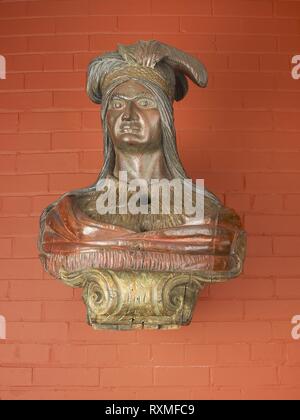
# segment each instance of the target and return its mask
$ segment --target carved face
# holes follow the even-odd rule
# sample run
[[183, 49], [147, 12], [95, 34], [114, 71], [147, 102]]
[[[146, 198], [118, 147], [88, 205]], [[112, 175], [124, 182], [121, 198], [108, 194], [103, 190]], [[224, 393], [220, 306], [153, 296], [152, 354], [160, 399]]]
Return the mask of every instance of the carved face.
[[132, 150], [142, 151], [146, 150], [153, 151], [160, 148], [162, 139], [161, 128], [161, 119], [156, 100], [152, 93], [142, 85], [135, 81], [131, 80], [123, 83], [114, 90], [109, 103], [107, 115], [107, 120], [110, 136], [115, 148], [121, 150]]

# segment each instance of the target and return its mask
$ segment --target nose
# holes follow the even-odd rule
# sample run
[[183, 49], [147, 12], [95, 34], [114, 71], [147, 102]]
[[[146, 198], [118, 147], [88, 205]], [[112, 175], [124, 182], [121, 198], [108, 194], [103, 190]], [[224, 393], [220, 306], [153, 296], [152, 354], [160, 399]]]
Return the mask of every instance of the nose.
[[127, 101], [126, 104], [126, 106], [123, 113], [122, 118], [123, 121], [127, 121], [136, 120], [137, 118], [137, 116], [134, 102], [132, 101]]

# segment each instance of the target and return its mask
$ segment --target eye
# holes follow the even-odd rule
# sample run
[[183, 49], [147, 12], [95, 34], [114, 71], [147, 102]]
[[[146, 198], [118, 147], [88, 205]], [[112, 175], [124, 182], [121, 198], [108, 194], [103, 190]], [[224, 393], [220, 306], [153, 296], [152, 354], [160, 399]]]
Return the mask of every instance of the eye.
[[125, 105], [124, 101], [120, 99], [112, 99], [111, 103], [110, 104], [110, 108], [115, 109], [122, 109]]
[[137, 101], [138, 106], [139, 106], [143, 108], [156, 108], [157, 106], [157, 105], [154, 99], [146, 98], [142, 98]]

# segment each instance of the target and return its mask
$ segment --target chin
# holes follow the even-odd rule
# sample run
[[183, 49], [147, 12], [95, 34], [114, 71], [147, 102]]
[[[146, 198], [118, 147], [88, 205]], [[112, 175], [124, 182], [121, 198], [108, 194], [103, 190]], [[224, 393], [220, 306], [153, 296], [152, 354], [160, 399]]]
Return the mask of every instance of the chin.
[[147, 139], [141, 138], [141, 136], [139, 135], [131, 134], [125, 133], [127, 134], [123, 134], [120, 138], [119, 143], [122, 144], [122, 143], [128, 145], [138, 145], [142, 144], [144, 145], [148, 143]]

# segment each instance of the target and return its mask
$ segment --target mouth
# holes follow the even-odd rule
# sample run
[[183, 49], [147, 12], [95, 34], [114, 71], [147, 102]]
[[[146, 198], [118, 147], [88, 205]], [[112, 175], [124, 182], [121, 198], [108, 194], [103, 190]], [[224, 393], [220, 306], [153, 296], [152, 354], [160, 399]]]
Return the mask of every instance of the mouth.
[[123, 125], [122, 127], [121, 125], [120, 132], [126, 134], [124, 133], [138, 134], [141, 130], [141, 128], [137, 126], [129, 125]]

